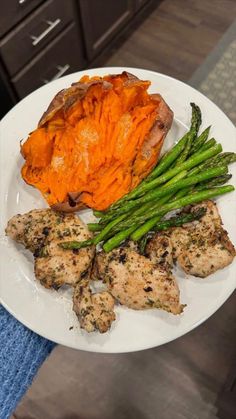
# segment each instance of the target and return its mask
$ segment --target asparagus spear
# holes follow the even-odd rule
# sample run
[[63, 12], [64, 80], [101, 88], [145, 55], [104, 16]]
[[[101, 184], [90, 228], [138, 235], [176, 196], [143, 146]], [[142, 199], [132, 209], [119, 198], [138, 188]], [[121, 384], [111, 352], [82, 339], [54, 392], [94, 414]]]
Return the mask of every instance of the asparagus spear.
[[102, 227], [102, 225], [98, 223], [88, 223], [87, 226], [89, 230], [90, 231], [92, 232], [96, 232], [101, 231]]
[[174, 196], [174, 199], [178, 199], [185, 196], [189, 194], [189, 192], [191, 192], [194, 186], [193, 184], [193, 186], [189, 186], [179, 190]]
[[104, 216], [105, 215], [105, 211], [93, 210], [93, 214], [95, 217], [100, 218]]
[[[219, 156], [214, 156], [212, 160], [211, 159], [211, 164], [217, 163], [222, 162], [220, 163], [228, 165], [235, 162], [236, 162], [236, 153], [232, 152], [225, 152], [218, 155]], [[205, 167], [207, 163], [205, 161]]]
[[[169, 170], [162, 175], [147, 183], [143, 183], [141, 184], [127, 195], [126, 196], [126, 200], [130, 200], [138, 197], [143, 195], [147, 191], [166, 182], [177, 174], [183, 170], [188, 170], [198, 165], [204, 161], [218, 154], [223, 150], [221, 144], [217, 144], [209, 149], [192, 157], [191, 157], [181, 164], [180, 165]], [[121, 207], [120, 203], [118, 201], [107, 213], [111, 212], [113, 208], [113, 210]]]
[[[161, 206], [155, 215], [154, 213], [152, 219], [150, 216], [148, 221], [144, 220], [143, 225], [130, 235], [133, 240], [138, 240], [145, 234], [152, 229], [159, 220], [160, 212], [163, 215], [171, 210], [180, 208], [187, 205], [203, 201], [207, 199], [210, 199], [219, 195], [227, 193], [233, 191], [234, 187], [231, 185], [227, 185], [221, 187], [204, 190], [191, 194], [189, 196], [181, 198], [168, 204]], [[139, 219], [139, 225], [141, 224]]]
[[171, 164], [179, 155], [183, 150], [186, 144], [188, 138], [189, 132], [187, 132], [178, 142], [175, 146], [166, 153], [158, 163], [158, 164], [150, 174], [143, 182], [147, 182], [153, 179], [163, 173], [167, 169], [168, 169]]
[[[130, 217], [128, 217], [119, 224], [112, 228], [112, 229], [109, 234], [106, 235], [105, 240], [106, 240], [125, 228], [129, 229], [130, 224], [133, 225], [133, 219], [136, 218], [136, 219], [140, 216], [154, 210], [156, 211], [158, 208], [171, 201], [173, 197], [173, 193], [160, 198], [156, 203], [150, 202], [147, 203], [148, 207], [146, 211], [142, 211], [141, 213], [136, 214], [136, 212], [132, 213]], [[162, 216], [160, 216], [161, 220]], [[134, 231], [135, 229], [131, 230]]]
[[[104, 227], [114, 219], [114, 216], [112, 216], [112, 217], [106, 220], [103, 220], [106, 222], [100, 223], [88, 223], [87, 225], [89, 230], [93, 232], [101, 231]], [[126, 213], [125, 212], [126, 219], [132, 216], [140, 215], [150, 209], [150, 202], [147, 202], [147, 203], [141, 206], [137, 209], [133, 211], [131, 210], [130, 212]], [[158, 202], [154, 205], [161, 205], [167, 202], [171, 198], [173, 194], [169, 194], [159, 199]], [[111, 233], [115, 231], [114, 230], [112, 227]]]
[[222, 185], [229, 181], [231, 179], [232, 175], [230, 174], [225, 174], [209, 180], [204, 181], [192, 187], [192, 186], [187, 187], [179, 190], [174, 196], [174, 199], [178, 199], [194, 191], [199, 191], [207, 188], [211, 188]]
[[122, 221], [125, 217], [125, 215], [121, 215], [113, 220], [96, 236], [92, 239], [89, 239], [81, 242], [75, 241], [65, 242], [57, 244], [64, 249], [78, 249], [92, 245], [95, 245], [99, 243], [104, 240], [104, 239], [109, 232], [114, 226]]
[[[136, 228], [141, 225], [135, 232], [135, 225], [130, 227], [128, 230], [123, 230], [118, 233], [104, 244], [103, 249], [107, 252], [118, 246], [121, 242], [131, 235], [131, 239], [138, 240], [155, 226], [156, 223], [160, 220], [160, 216], [164, 215], [168, 212], [172, 210], [181, 208], [184, 206], [206, 200], [222, 194], [230, 192], [234, 190], [234, 187], [230, 185], [226, 186], [213, 189], [206, 190], [193, 194], [171, 203], [164, 205], [158, 209], [160, 210], [154, 211], [154, 214], [150, 212], [146, 217], [142, 217], [142, 220], [137, 221]], [[146, 221], [147, 218], [151, 218], [147, 222]]]
[[112, 217], [113, 218], [122, 214], [126, 213], [135, 208], [137, 208], [146, 203], [152, 201], [156, 201], [157, 199], [169, 194], [177, 191], [188, 186], [196, 184], [205, 180], [210, 179], [214, 177], [226, 174], [228, 170], [226, 166], [219, 166], [210, 169], [195, 175], [182, 179], [175, 183], [167, 185], [161, 187], [148, 192], [144, 195], [136, 200], [130, 201], [126, 203], [119, 209], [113, 212], [113, 214], [104, 218], [103, 221], [108, 220]]
[[208, 138], [211, 126], [209, 126], [201, 133], [192, 145], [190, 153], [191, 155], [193, 154], [201, 149], [207, 140]]
[[[169, 186], [175, 184], [185, 177], [188, 171], [184, 170], [168, 181], [165, 185], [165, 186]], [[140, 215], [144, 213], [150, 209], [150, 202], [147, 202], [146, 204], [139, 206], [139, 208], [134, 211], [133, 210], [130, 214], [130, 216], [135, 216]], [[173, 192], [169, 193], [168, 195], [168, 193], [161, 197], [156, 204], [158, 206], [160, 206], [165, 203], [173, 196]], [[129, 214], [126, 215], [129, 216]]]
[[223, 165], [228, 165], [236, 161], [236, 153], [230, 152], [223, 152], [225, 153], [221, 153], [208, 159], [201, 164], [199, 166], [195, 167], [189, 171], [187, 176], [192, 176], [201, 171], [211, 167], [216, 167], [218, 164]]
[[[126, 216], [128, 217], [130, 212], [130, 215], [138, 215], [148, 210], [150, 205], [148, 200], [147, 203], [142, 205], [137, 209], [133, 212], [132, 210], [134, 206], [135, 205], [131, 205], [131, 211], [126, 211], [125, 210], [123, 206], [121, 210], [121, 213], [127, 212]], [[167, 182], [164, 186], [168, 186], [176, 183], [187, 175], [187, 171], [185, 170], [179, 173]], [[106, 225], [108, 222], [116, 217], [117, 212], [113, 211], [112, 213], [108, 214], [105, 216], [99, 221], [99, 225]], [[129, 203], [128, 202], [124, 205], [128, 205]], [[88, 223], [88, 228], [90, 229], [89, 225]], [[94, 229], [94, 225], [92, 228]], [[165, 201], [166, 203], [166, 198]]]
[[222, 185], [229, 181], [231, 179], [232, 175], [230, 174], [227, 174], [220, 176], [210, 180], [211, 181], [206, 181], [202, 182], [195, 186], [194, 190], [199, 191], [203, 189], [209, 188], [213, 188], [213, 187]]
[[183, 224], [191, 222], [195, 220], [199, 220], [206, 212], [206, 208], [202, 207], [195, 211], [196, 212], [186, 214], [178, 215], [170, 218], [170, 219], [158, 222], [154, 227], [153, 230], [156, 231], [160, 231], [165, 230], [171, 227], [175, 227], [183, 225]]
[[[110, 227], [110, 224], [114, 218], [115, 217], [111, 217], [111, 219], [107, 220], [107, 222], [102, 224], [98, 223], [89, 223], [87, 224], [89, 231], [94, 232], [102, 231], [105, 227], [105, 226], [109, 225]], [[126, 213], [124, 214], [126, 219], [130, 216], [135, 216], [140, 215], [148, 210], [150, 206], [150, 202], [147, 202], [147, 203], [141, 206], [137, 209], [133, 211], [130, 211], [130, 213]], [[168, 201], [172, 195], [173, 194], [169, 194], [159, 199], [157, 204], [160, 205], [160, 206]], [[113, 232], [118, 230], [113, 225], [111, 230], [109, 229], [106, 233], [106, 237], [104, 238], [107, 238], [112, 235]]]
[[206, 150], [216, 144], [216, 140], [213, 138], [210, 139], [204, 144], [203, 145], [198, 151], [201, 152]]
[[[155, 178], [161, 174], [175, 161], [181, 163], [186, 159], [188, 153], [184, 152], [189, 143], [190, 147], [193, 140], [197, 135], [201, 122], [201, 111], [199, 107], [194, 103], [190, 103], [192, 110], [191, 125], [190, 129], [175, 146], [164, 155], [162, 159], [157, 166], [149, 175], [145, 180], [145, 183]], [[184, 159], [182, 154], [185, 153], [186, 157]]]
[[177, 166], [185, 161], [190, 153], [191, 148], [193, 143], [197, 136], [199, 128], [201, 124], [201, 112], [199, 107], [193, 103], [189, 103], [192, 107], [192, 114], [191, 127], [186, 144], [186, 145], [182, 153], [180, 154], [175, 163], [175, 166]]
[[75, 250], [73, 249], [79, 250], [79, 249], [93, 245], [94, 245], [93, 239], [87, 239], [89, 240], [81, 241], [82, 242], [76, 241], [71, 241], [59, 243], [59, 244], [57, 245], [65, 250]]

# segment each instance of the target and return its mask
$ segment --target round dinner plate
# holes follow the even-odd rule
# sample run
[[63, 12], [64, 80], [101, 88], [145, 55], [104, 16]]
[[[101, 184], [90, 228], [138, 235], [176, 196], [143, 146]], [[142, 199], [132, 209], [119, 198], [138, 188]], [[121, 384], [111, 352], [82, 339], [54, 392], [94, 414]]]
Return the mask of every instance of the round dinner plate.
[[[236, 281], [236, 260], [229, 266], [204, 279], [187, 276], [179, 269], [174, 270], [180, 289], [180, 301], [187, 306], [179, 317], [157, 309], [135, 311], [122, 306], [116, 306], [116, 320], [108, 333], [102, 335], [97, 332], [87, 333], [80, 329], [76, 316], [72, 309], [72, 289], [46, 290], [34, 277], [32, 254], [5, 236], [4, 230], [9, 219], [17, 213], [24, 213], [33, 209], [47, 207], [38, 190], [25, 184], [20, 175], [23, 159], [20, 154], [20, 141], [27, 138], [28, 134], [35, 129], [41, 116], [56, 93], [76, 81], [84, 74], [95, 75], [116, 74], [125, 70], [134, 74], [140, 78], [152, 81], [149, 92], [161, 94], [174, 112], [174, 122], [165, 142], [165, 148], [168, 148], [184, 134], [190, 125], [191, 113], [190, 102], [194, 102], [200, 106], [203, 119], [201, 130], [211, 125], [211, 136], [222, 144], [224, 151], [236, 151], [236, 135], [234, 126], [223, 112], [205, 96], [186, 84], [168, 76], [150, 71], [133, 68], [112, 67], [86, 70], [63, 77], [40, 88], [25, 98], [10, 111], [1, 122], [0, 163], [1, 194], [0, 199], [1, 228], [0, 247], [0, 295], [2, 305], [23, 324], [40, 335], [58, 343], [74, 348], [88, 351], [112, 353], [135, 351], [158, 346], [182, 336], [199, 325], [213, 314], [226, 300], [235, 289]], [[230, 239], [236, 245], [236, 191], [218, 198], [217, 203], [225, 228], [229, 233]], [[233, 176], [230, 183], [236, 185], [236, 163], [229, 168]], [[84, 221], [88, 221], [93, 216], [90, 210], [80, 213]]]

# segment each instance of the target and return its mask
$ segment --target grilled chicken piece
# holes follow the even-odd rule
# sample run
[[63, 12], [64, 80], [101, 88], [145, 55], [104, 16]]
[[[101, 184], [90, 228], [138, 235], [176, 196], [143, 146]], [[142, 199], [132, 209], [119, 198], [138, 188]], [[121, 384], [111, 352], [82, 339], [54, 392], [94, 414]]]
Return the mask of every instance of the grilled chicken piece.
[[109, 292], [106, 291], [92, 294], [89, 284], [89, 279], [83, 279], [80, 283], [76, 285], [74, 292], [73, 299], [73, 309], [78, 317], [81, 328], [84, 329], [88, 332], [92, 332], [98, 329], [100, 333], [104, 333], [110, 329], [112, 323], [116, 318], [114, 311], [115, 300], [114, 299]]
[[92, 262], [95, 252], [95, 247], [93, 246], [88, 247], [77, 250], [66, 250], [59, 247], [58, 244], [65, 241], [74, 240], [82, 241], [91, 237], [91, 235], [82, 221], [76, 216], [72, 214], [68, 214], [64, 218], [62, 222], [56, 225], [50, 230], [44, 247], [36, 258], [35, 261], [35, 275], [46, 288], [53, 287], [55, 290], [65, 284], [74, 285], [82, 279], [91, 268]]
[[166, 270], [163, 266], [155, 264], [149, 259], [141, 255], [135, 250], [129, 247], [121, 247], [107, 254], [102, 253], [98, 254], [96, 262], [100, 278], [106, 283], [109, 291], [119, 303], [133, 309], [159, 308], [165, 310], [174, 314], [178, 314], [182, 312], [183, 308], [179, 301], [179, 289], [175, 279], [170, 272]]
[[33, 253], [39, 249], [43, 246], [46, 239], [48, 233], [51, 228], [59, 223], [59, 225], [64, 218], [64, 215], [60, 213], [53, 211], [49, 209], [37, 209], [29, 212], [25, 214], [18, 214], [12, 217], [8, 222], [6, 230], [6, 234], [11, 238], [17, 242], [23, 245]]
[[181, 227], [174, 228], [170, 230], [170, 238], [172, 242], [173, 250], [173, 255], [183, 270], [188, 274], [204, 278], [218, 270], [223, 268], [231, 263], [235, 256], [235, 249], [229, 238], [227, 233], [222, 227], [222, 221], [215, 203], [211, 201], [206, 201], [190, 208], [191, 212], [203, 207], [207, 209], [206, 213], [200, 220], [189, 223]]
[[47, 288], [52, 288], [57, 289], [65, 284], [71, 285], [75, 285], [90, 269], [95, 252], [95, 247], [88, 247], [77, 251], [61, 249], [58, 245], [61, 242], [68, 240], [84, 241], [92, 236], [80, 218], [73, 214], [61, 214], [48, 209], [41, 210], [33, 210], [26, 214], [13, 217], [8, 223], [6, 234], [33, 252], [35, 257], [35, 277]]
[[173, 250], [172, 247], [172, 243], [169, 236], [167, 234], [158, 232], [149, 240], [146, 246], [145, 251], [145, 255], [149, 257], [155, 264], [158, 264], [164, 267], [165, 269], [170, 270], [173, 265], [173, 259], [172, 254]]

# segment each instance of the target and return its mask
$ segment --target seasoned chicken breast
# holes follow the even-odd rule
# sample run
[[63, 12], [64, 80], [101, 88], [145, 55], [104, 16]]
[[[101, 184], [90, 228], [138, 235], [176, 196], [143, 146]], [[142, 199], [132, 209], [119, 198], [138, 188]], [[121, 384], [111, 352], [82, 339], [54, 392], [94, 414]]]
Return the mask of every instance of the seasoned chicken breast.
[[235, 249], [229, 238], [227, 233], [222, 226], [222, 221], [215, 203], [211, 201], [206, 201], [190, 208], [191, 213], [201, 207], [205, 207], [207, 210], [205, 215], [200, 220], [189, 223], [181, 227], [171, 229], [169, 233], [173, 248], [173, 256], [177, 261], [183, 270], [188, 274], [204, 278], [218, 270], [223, 268], [231, 263], [235, 256]]
[[74, 285], [82, 279], [91, 268], [92, 262], [95, 252], [95, 247], [93, 246], [88, 247], [77, 250], [66, 250], [59, 247], [58, 244], [65, 241], [74, 240], [82, 241], [91, 237], [91, 235], [86, 227], [79, 217], [78, 217], [73, 214], [69, 214], [64, 217], [62, 221], [50, 229], [45, 245], [39, 254], [35, 259], [35, 277], [47, 288], [52, 287], [56, 289], [65, 284]]
[[165, 310], [174, 314], [178, 314], [182, 312], [183, 308], [179, 301], [179, 289], [176, 281], [169, 270], [167, 271], [164, 266], [158, 265], [146, 257], [141, 255], [135, 250], [129, 247], [120, 247], [107, 254], [102, 253], [98, 254], [96, 264], [99, 275], [107, 285], [109, 291], [116, 300], [121, 304], [133, 309], [159, 308]]
[[100, 333], [104, 333], [110, 329], [112, 323], [116, 318], [114, 311], [115, 300], [114, 299], [109, 292], [105, 292], [107, 291], [92, 294], [89, 284], [89, 279], [85, 279], [75, 286], [73, 297], [73, 308], [79, 320], [80, 327], [88, 332], [92, 332], [98, 329]]
[[49, 209], [36, 209], [24, 214], [18, 214], [12, 217], [8, 222], [6, 229], [6, 235], [8, 236], [17, 242], [23, 245], [33, 253], [42, 247], [51, 228], [56, 225], [61, 223], [64, 218], [64, 214], [53, 211]]
[[75, 240], [82, 241], [91, 237], [90, 233], [80, 218], [73, 214], [65, 214], [57, 213], [49, 209], [43, 209], [41, 210], [33, 210], [26, 214], [13, 217], [8, 223], [6, 234], [33, 252], [35, 257], [35, 277], [47, 288], [52, 288], [57, 289], [65, 284], [74, 285], [84, 277], [90, 269], [95, 252], [95, 247], [91, 246], [80, 250], [64, 250], [57, 245], [66, 240]]

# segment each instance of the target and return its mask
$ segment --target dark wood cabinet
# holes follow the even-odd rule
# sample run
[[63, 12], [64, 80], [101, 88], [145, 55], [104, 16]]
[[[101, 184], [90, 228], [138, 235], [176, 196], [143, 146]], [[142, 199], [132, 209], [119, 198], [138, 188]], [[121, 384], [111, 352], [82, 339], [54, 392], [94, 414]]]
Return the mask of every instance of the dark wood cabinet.
[[93, 59], [109, 42], [114, 36], [130, 19], [134, 11], [134, 4], [133, 0], [121, 0], [117, 1], [105, 0], [79, 0], [83, 29], [88, 57], [89, 59]]
[[0, 15], [0, 36], [1, 36], [13, 27], [40, 4], [44, 0], [1, 0], [0, 3], [1, 12]]
[[127, 32], [134, 22], [139, 23], [144, 15], [143, 10], [152, 10], [155, 0], [0, 0], [0, 91], [4, 101], [0, 109], [0, 117], [15, 103], [29, 93], [42, 85], [63, 75], [81, 70], [94, 65], [102, 65], [102, 58], [111, 49], [118, 38]]
[[0, 43], [0, 51], [6, 67], [11, 76], [17, 73], [28, 62], [35, 56], [59, 33], [70, 23], [74, 21], [74, 9], [71, 1], [57, 0], [49, 0], [48, 2], [44, 3], [26, 18], [26, 19], [3, 38]]
[[23, 97], [40, 86], [67, 74], [75, 72], [79, 66], [83, 68], [85, 64], [82, 51], [78, 46], [78, 35], [76, 25], [73, 23], [68, 27], [45, 48], [42, 53], [38, 54], [34, 60], [12, 79], [13, 84], [20, 97]]

